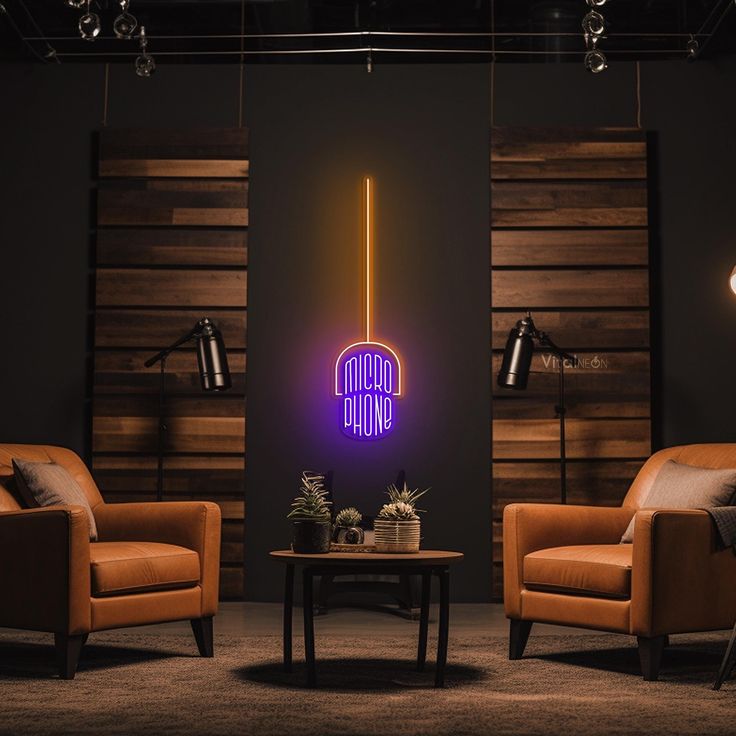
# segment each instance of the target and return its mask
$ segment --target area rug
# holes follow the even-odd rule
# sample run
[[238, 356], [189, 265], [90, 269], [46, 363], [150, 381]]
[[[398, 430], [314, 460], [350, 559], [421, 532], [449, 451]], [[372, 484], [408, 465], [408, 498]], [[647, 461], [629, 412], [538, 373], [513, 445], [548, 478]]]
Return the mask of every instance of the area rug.
[[[0, 734], [154, 734], [288, 736], [366, 736], [512, 734], [709, 734], [733, 734], [736, 730], [736, 682], [728, 682], [719, 693], [710, 687], [726, 642], [721, 635], [674, 637], [666, 653], [660, 682], [650, 684], [640, 679], [634, 639], [620, 636], [532, 636], [524, 660], [509, 662], [505, 637], [452, 637], [446, 689], [434, 690], [432, 668], [421, 674], [413, 671], [414, 637], [368, 640], [319, 635], [317, 645], [319, 688], [305, 688], [303, 662], [297, 657], [293, 674], [284, 674], [280, 662], [281, 640], [277, 637], [218, 637], [215, 659], [199, 659], [190, 636], [107, 633], [92, 636], [84, 650], [76, 681], [63, 681], [55, 678], [50, 637], [20, 633], [0, 635]], [[297, 654], [301, 640], [294, 641]]]

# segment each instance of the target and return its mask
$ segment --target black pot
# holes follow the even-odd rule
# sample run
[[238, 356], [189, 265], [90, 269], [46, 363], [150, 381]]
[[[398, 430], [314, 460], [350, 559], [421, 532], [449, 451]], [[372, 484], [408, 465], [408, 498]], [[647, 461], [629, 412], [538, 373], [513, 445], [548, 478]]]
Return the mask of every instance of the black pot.
[[330, 551], [331, 531], [332, 526], [330, 521], [318, 522], [320, 521], [295, 521], [293, 524], [293, 536], [292, 549], [295, 553], [308, 554], [328, 553]]

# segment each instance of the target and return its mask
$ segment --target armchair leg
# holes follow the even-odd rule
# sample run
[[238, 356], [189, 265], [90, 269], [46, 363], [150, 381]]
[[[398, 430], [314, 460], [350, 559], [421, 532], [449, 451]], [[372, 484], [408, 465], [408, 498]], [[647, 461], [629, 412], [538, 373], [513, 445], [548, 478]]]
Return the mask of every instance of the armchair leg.
[[192, 619], [191, 624], [192, 628], [199, 652], [201, 656], [210, 658], [214, 656], [213, 631], [213, 617], [207, 617], [199, 619]]
[[517, 660], [522, 658], [531, 630], [533, 622], [514, 619], [510, 619], [509, 650], [509, 660]]
[[86, 639], [85, 635], [70, 635], [55, 633], [55, 645], [58, 671], [60, 679], [73, 680], [77, 670], [80, 654], [83, 646]]
[[637, 637], [639, 655], [642, 673], [645, 681], [657, 681], [663, 652], [667, 638], [666, 636], [652, 637], [654, 638]]

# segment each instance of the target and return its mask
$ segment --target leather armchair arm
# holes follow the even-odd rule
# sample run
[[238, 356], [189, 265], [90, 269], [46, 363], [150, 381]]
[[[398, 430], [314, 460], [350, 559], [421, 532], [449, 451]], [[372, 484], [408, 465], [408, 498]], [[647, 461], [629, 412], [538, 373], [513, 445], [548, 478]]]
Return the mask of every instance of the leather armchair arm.
[[563, 546], [618, 543], [634, 513], [634, 509], [623, 507], [603, 507], [523, 503], [509, 505], [504, 509], [503, 526], [504, 595], [506, 615], [512, 618], [521, 618], [521, 593], [523, 589], [523, 560], [526, 555], [537, 550]]
[[732, 627], [736, 613], [736, 557], [731, 549], [717, 549], [717, 532], [709, 514], [703, 510], [643, 509], [636, 513], [633, 553], [632, 582], [631, 633], [638, 636], [651, 637], [673, 633], [701, 630], [712, 630]]
[[81, 506], [57, 506], [0, 513], [0, 589], [3, 593], [0, 608], [0, 626], [4, 626], [72, 635], [88, 633], [91, 629], [89, 524], [86, 512]]
[[181, 546], [196, 551], [200, 559], [203, 617], [216, 614], [219, 591], [220, 541], [221, 535], [221, 515], [219, 507], [214, 502], [191, 502], [128, 503], [114, 504], [102, 504], [94, 508], [95, 519], [98, 527], [99, 541], [141, 541], [165, 543]]

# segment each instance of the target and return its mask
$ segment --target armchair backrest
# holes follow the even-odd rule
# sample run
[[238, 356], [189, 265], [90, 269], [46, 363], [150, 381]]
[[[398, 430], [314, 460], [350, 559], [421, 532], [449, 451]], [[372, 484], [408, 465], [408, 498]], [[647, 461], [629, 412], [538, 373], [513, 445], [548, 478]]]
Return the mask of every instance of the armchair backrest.
[[736, 443], [709, 443], [678, 446], [664, 449], [659, 451], [650, 457], [641, 469], [631, 486], [622, 505], [637, 508], [641, 508], [662, 465], [669, 459], [682, 464], [711, 469], [723, 469], [736, 468]]
[[24, 460], [42, 462], [54, 462], [64, 467], [77, 482], [84, 492], [92, 508], [104, 502], [95, 482], [86, 466], [76, 453], [68, 449], [45, 445], [0, 444], [0, 512], [22, 509], [14, 484], [13, 477], [12, 459], [19, 458]]

